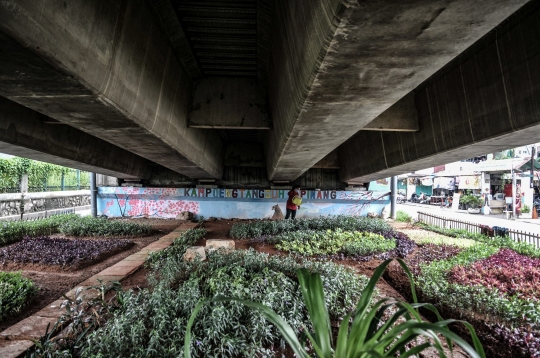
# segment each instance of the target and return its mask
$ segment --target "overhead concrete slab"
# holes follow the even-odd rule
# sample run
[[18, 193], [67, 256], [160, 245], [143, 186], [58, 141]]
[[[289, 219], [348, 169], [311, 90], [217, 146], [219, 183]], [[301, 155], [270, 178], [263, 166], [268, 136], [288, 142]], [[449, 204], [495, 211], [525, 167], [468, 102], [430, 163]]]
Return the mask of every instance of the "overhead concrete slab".
[[419, 130], [414, 93], [411, 92], [390, 107], [371, 122], [361, 129], [363, 130], [386, 131], [393, 131], [414, 132]]
[[390, 0], [363, 2], [328, 0], [307, 1], [295, 0], [276, 0], [271, 62], [269, 94], [274, 129], [267, 141], [267, 158], [269, 178], [273, 180], [293, 180], [376, 118], [526, 3], [526, 0], [452, 0], [420, 0], [412, 1]]
[[149, 177], [149, 161], [141, 157], [77, 129], [64, 124], [0, 96], [0, 152], [18, 156], [42, 161], [125, 179], [143, 179]]
[[193, 99], [188, 116], [189, 127], [196, 128], [219, 128], [242, 129], [270, 129], [271, 127], [265, 90], [259, 86], [256, 80], [247, 78], [236, 78], [218, 77], [203, 79], [195, 84]]
[[222, 149], [220, 139], [215, 132], [187, 128], [187, 115], [191, 98], [191, 81], [144, 0], [117, 1], [97, 0], [50, 1], [45, 3], [28, 0], [0, 2], [0, 95], [12, 100], [187, 176], [198, 178], [220, 178], [222, 171]]
[[380, 132], [376, 134], [364, 130], [356, 134], [339, 148], [341, 164], [341, 178], [346, 181], [353, 179], [365, 182], [472, 157], [537, 142], [540, 135], [540, 36], [540, 2], [534, 2], [528, 7], [529, 13], [517, 16], [505, 23], [473, 47], [467, 57], [457, 59], [417, 90], [415, 96], [420, 132], [414, 133]]

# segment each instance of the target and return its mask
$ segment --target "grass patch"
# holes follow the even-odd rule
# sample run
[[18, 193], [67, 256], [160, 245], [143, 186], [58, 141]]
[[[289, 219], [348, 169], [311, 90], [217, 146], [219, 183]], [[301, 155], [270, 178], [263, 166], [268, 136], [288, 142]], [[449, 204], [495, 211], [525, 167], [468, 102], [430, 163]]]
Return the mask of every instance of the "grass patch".
[[0, 321], [13, 314], [13, 313], [17, 313], [28, 303], [29, 299], [37, 293], [37, 289], [31, 280], [24, 277], [18, 272], [0, 272]]
[[469, 247], [477, 244], [479, 242], [469, 239], [452, 237], [429, 231], [425, 230], [404, 229], [399, 231], [404, 233], [412, 240], [419, 244], [451, 245], [462, 247]]
[[396, 221], [401, 222], [410, 223], [414, 220], [413, 219], [409, 214], [405, 212], [400, 210], [401, 211], [397, 211], [396, 216]]

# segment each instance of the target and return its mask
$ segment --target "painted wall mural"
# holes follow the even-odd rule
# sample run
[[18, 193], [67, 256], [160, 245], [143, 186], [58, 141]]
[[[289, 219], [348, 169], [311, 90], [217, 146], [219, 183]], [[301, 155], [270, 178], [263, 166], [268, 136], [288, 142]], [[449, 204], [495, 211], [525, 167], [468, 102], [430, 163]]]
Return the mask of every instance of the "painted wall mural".
[[[264, 218], [270, 218], [273, 214], [272, 206], [278, 204], [284, 214], [288, 190], [230, 189], [159, 188], [121, 187], [100, 187], [98, 193], [98, 214], [113, 217], [141, 217], [174, 218], [183, 211], [191, 211], [196, 217], [239, 218], [247, 219]], [[297, 217], [310, 217], [334, 215], [367, 215], [370, 211], [380, 214], [383, 208], [390, 203], [389, 190], [382, 187], [376, 187], [381, 191], [370, 191], [358, 192], [348, 191], [302, 190], [303, 203], [301, 209], [297, 211]]]

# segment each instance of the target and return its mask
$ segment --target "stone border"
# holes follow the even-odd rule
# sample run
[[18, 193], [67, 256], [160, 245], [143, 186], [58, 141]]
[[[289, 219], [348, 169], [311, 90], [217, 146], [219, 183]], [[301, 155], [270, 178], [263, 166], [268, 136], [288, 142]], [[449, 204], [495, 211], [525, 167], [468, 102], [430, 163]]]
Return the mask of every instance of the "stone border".
[[[45, 334], [48, 324], [52, 327], [61, 315], [64, 309], [60, 309], [60, 306], [65, 299], [61, 296], [60, 298], [41, 310], [1, 332], [0, 333], [0, 356], [3, 358], [16, 358], [21, 356], [35, 344], [31, 340], [37, 340]], [[69, 291], [65, 295], [72, 298], [79, 287], [88, 288], [99, 284], [99, 279], [105, 283], [123, 280], [133, 273], [143, 265], [150, 253], [160, 251], [168, 247], [173, 243], [174, 239], [190, 229], [197, 227], [197, 223], [189, 224], [177, 228], [170, 233], [145, 247], [138, 252], [129, 256], [82, 282], [76, 287]], [[98, 294], [98, 290], [84, 290], [82, 296], [86, 300], [96, 298]]]

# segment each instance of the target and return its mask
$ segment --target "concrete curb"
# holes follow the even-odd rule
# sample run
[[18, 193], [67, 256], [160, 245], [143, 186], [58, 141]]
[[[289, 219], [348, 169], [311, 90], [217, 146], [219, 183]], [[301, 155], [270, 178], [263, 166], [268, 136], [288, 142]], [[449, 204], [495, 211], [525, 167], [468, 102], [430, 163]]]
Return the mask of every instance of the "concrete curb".
[[[34, 345], [33, 340], [37, 340], [45, 334], [48, 324], [52, 327], [57, 320], [62, 314], [63, 309], [59, 307], [65, 299], [62, 297], [41, 310], [12, 326], [0, 333], [0, 356], [3, 358], [16, 358], [21, 356]], [[177, 228], [170, 233], [143, 248], [138, 252], [127, 257], [97, 274], [87, 279], [66, 293], [65, 295], [70, 298], [74, 296], [75, 292], [79, 287], [88, 288], [99, 284], [99, 280], [105, 283], [123, 280], [142, 266], [151, 252], [160, 251], [170, 246], [177, 237], [188, 230], [197, 227], [198, 223], [190, 224]], [[97, 297], [99, 291], [90, 289], [91, 290], [84, 290], [83, 298], [87, 300]]]

